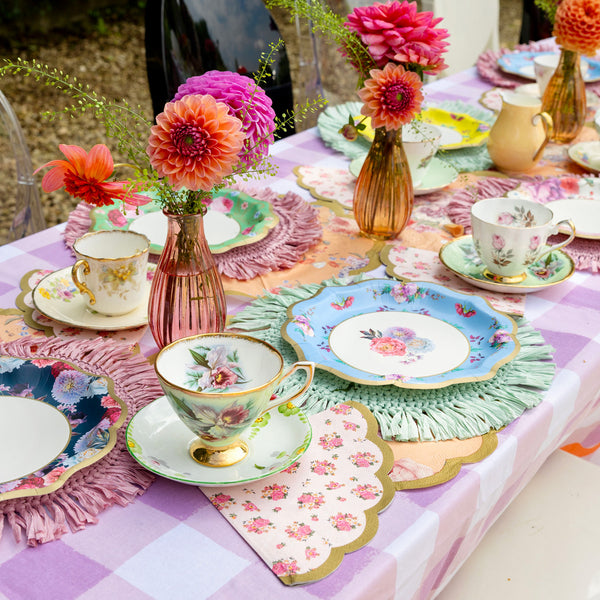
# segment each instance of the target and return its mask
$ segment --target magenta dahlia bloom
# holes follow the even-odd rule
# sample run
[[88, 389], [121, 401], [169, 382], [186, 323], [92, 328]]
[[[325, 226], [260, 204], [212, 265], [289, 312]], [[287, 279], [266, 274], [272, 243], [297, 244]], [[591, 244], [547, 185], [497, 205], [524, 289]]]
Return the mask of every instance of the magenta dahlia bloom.
[[378, 2], [366, 7], [358, 7], [349, 15], [345, 25], [348, 29], [357, 33], [378, 67], [383, 67], [387, 62], [401, 63], [410, 70], [435, 74], [447, 67], [443, 60], [442, 55], [449, 43], [444, 41], [449, 35], [446, 29], [435, 28], [442, 18], [434, 18], [432, 11], [418, 12], [416, 2], [401, 1], [395, 1], [385, 4]]
[[242, 121], [242, 131], [246, 136], [243, 149], [239, 157], [246, 166], [250, 166], [258, 161], [268, 154], [269, 145], [274, 142], [275, 116], [271, 100], [262, 89], [250, 78], [233, 72], [213, 70], [198, 76], [192, 76], [180, 85], [173, 100], [178, 100], [189, 94], [211, 95], [219, 102], [226, 104], [229, 108], [229, 113]]

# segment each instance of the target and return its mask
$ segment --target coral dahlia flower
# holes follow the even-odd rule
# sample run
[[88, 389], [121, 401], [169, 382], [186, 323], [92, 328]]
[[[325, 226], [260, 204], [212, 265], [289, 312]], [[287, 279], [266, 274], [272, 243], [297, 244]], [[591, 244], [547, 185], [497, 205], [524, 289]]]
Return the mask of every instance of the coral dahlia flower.
[[134, 193], [128, 189], [129, 181], [104, 181], [113, 174], [114, 164], [110, 151], [106, 145], [102, 144], [95, 145], [88, 154], [82, 147], [74, 145], [66, 145], [60, 144], [59, 149], [65, 156], [67, 160], [53, 160], [38, 168], [34, 174], [46, 167], [53, 167], [44, 176], [42, 180], [42, 189], [47, 193], [55, 191], [64, 186], [66, 191], [72, 196], [83, 200], [90, 204], [97, 206], [111, 205], [118, 199], [132, 206], [140, 206], [148, 203], [151, 199], [145, 196]]
[[386, 4], [376, 2], [370, 6], [355, 8], [344, 24], [348, 29], [357, 33], [379, 68], [391, 61], [398, 62], [397, 55], [403, 55], [403, 48], [409, 44], [411, 62], [426, 67], [425, 72], [435, 74], [447, 67], [441, 58], [449, 43], [444, 40], [449, 36], [447, 29], [435, 28], [442, 19], [434, 17], [431, 11], [418, 12], [416, 2], [405, 2], [394, 1]]
[[228, 105], [218, 102], [211, 95], [186, 95], [180, 100], [167, 103], [163, 112], [156, 117], [156, 125], [152, 126], [147, 151], [152, 166], [161, 178], [165, 176], [175, 191], [184, 187], [193, 191], [202, 190], [208, 192], [226, 176], [232, 173], [235, 165], [239, 163], [239, 154], [245, 139], [241, 120], [230, 115]]
[[233, 72], [213, 70], [200, 75], [188, 78], [184, 83], [180, 85], [173, 100], [179, 100], [189, 94], [209, 94], [219, 102], [225, 103], [229, 108], [229, 113], [242, 121], [242, 129], [246, 137], [244, 148], [240, 154], [241, 161], [249, 167], [258, 162], [268, 154], [269, 146], [274, 142], [275, 118], [275, 112], [272, 107], [272, 101], [260, 87], [250, 78]]
[[562, 0], [557, 8], [553, 32], [556, 39], [557, 44], [564, 48], [592, 57], [600, 47], [600, 0]]
[[383, 70], [373, 69], [370, 73], [371, 79], [366, 80], [363, 88], [357, 92], [364, 104], [360, 113], [371, 118], [372, 127], [384, 127], [389, 130], [397, 129], [402, 125], [409, 123], [420, 110], [423, 98], [421, 81], [417, 73], [406, 71], [403, 66], [388, 63]]

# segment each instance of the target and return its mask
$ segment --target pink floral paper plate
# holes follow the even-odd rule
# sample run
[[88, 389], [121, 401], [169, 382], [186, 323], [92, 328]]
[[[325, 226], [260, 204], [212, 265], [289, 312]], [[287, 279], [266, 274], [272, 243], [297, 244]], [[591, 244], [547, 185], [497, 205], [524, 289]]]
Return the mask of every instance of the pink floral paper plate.
[[520, 347], [516, 337], [517, 325], [511, 317], [495, 310], [484, 298], [455, 291], [435, 283], [421, 282], [398, 283], [382, 279], [372, 279], [346, 286], [322, 287], [318, 293], [289, 307], [281, 332], [302, 360], [310, 360], [319, 367], [347, 380], [367, 385], [393, 385], [410, 388], [439, 388], [458, 383], [486, 380], [494, 376], [499, 367], [516, 357]]

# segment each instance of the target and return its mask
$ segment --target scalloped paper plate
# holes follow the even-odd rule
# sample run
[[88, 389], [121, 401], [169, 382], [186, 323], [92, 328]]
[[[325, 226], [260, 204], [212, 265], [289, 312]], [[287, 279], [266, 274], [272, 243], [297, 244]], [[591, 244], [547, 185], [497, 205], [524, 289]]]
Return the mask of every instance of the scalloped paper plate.
[[[508, 53], [499, 57], [497, 62], [500, 69], [504, 72], [522, 77], [531, 80], [535, 80], [534, 63], [534, 57], [542, 55], [556, 54], [556, 52], [548, 51], [535, 52], [531, 51], [518, 51], [520, 52]], [[589, 83], [599, 81], [600, 79], [600, 61], [581, 56], [583, 62], [587, 63], [588, 69], [583, 74], [584, 81]]]
[[86, 372], [61, 359], [45, 358], [25, 359], [0, 355], [0, 388], [3, 394], [0, 398], [0, 501], [13, 498], [47, 494], [61, 487], [74, 473], [104, 457], [115, 446], [118, 430], [125, 420], [127, 413], [126, 405], [115, 396], [110, 379]]
[[411, 388], [439, 388], [458, 383], [491, 379], [499, 367], [513, 359], [519, 351], [519, 344], [516, 338], [517, 326], [513, 319], [495, 310], [481, 297], [458, 292], [437, 284], [426, 282], [395, 283], [388, 280], [373, 279], [346, 286], [325, 287], [312, 297], [290, 306], [287, 311], [288, 318], [281, 328], [282, 335], [294, 348], [301, 359], [315, 362], [317, 366], [347, 380], [368, 385], [392, 385]]
[[[229, 189], [222, 189], [212, 200], [204, 217], [204, 230], [211, 252], [217, 254], [225, 252], [233, 248], [254, 243], [264, 239], [279, 222], [279, 218], [270, 203], [251, 196], [243, 192]], [[146, 205], [139, 207], [139, 213], [134, 209], [127, 210], [125, 214], [112, 206], [95, 207], [91, 212], [91, 231], [119, 229], [130, 230], [145, 234], [151, 241], [150, 253], [161, 254], [167, 234], [167, 220], [155, 200]], [[144, 192], [149, 196], [153, 196], [152, 192]]]

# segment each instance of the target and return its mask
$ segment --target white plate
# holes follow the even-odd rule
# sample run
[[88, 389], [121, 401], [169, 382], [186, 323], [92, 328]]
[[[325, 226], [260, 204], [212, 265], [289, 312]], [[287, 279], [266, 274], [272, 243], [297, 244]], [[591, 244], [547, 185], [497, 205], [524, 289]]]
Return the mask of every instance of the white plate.
[[[574, 223], [577, 237], [591, 239], [600, 239], [600, 199], [586, 199], [570, 198], [549, 202], [545, 205], [551, 209], [558, 220], [570, 218]], [[569, 233], [568, 228], [560, 228], [561, 233]]]
[[22, 478], [37, 471], [57, 458], [66, 449], [71, 437], [71, 429], [67, 418], [56, 407], [33, 398], [9, 396], [0, 396], [0, 468], [0, 484]]
[[68, 325], [84, 329], [101, 330], [105, 331], [126, 329], [148, 325], [148, 303], [151, 282], [147, 281], [146, 298], [136, 309], [124, 315], [116, 316], [107, 316], [93, 311], [88, 308], [84, 298], [74, 284], [71, 275], [71, 267], [67, 267], [49, 274], [43, 278], [33, 290], [32, 299], [36, 310], [45, 316], [55, 321]]
[[[216, 211], [208, 211], [203, 219], [206, 238], [209, 246], [218, 246], [236, 238], [240, 234], [241, 228], [239, 223], [234, 219], [223, 213]], [[134, 219], [129, 226], [129, 230], [144, 234], [149, 238], [152, 246], [163, 247], [167, 236], [167, 218], [161, 211], [143, 214]]]
[[576, 163], [588, 170], [595, 173], [600, 173], [600, 141], [589, 141], [585, 142], [580, 142], [569, 147], [568, 152], [569, 157]]
[[[444, 188], [457, 179], [459, 173], [453, 166], [434, 156], [424, 179], [414, 190], [415, 196], [429, 194]], [[350, 172], [357, 178], [365, 159], [364, 155], [363, 157], [352, 160], [349, 167]]]
[[134, 459], [151, 472], [169, 479], [192, 485], [212, 487], [225, 487], [258, 480], [279, 472], [296, 462], [308, 448], [312, 437], [312, 430], [308, 419], [300, 409], [285, 405], [270, 411], [257, 420], [241, 437], [249, 445], [249, 453], [242, 461], [232, 466], [215, 468], [201, 465], [191, 458], [188, 447], [197, 438], [174, 413], [165, 395], [138, 411], [129, 423], [126, 434], [127, 446]]

